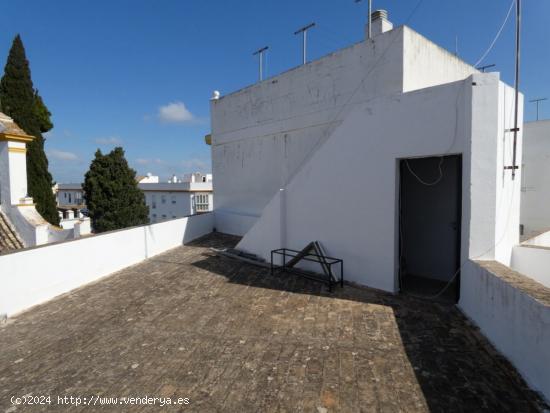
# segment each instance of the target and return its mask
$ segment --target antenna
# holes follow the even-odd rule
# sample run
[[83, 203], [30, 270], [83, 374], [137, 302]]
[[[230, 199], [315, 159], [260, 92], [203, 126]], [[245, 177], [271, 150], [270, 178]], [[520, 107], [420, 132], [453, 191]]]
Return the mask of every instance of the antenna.
[[543, 101], [547, 100], [547, 98], [538, 98], [528, 101], [531, 103], [536, 103], [536, 119], [538, 122], [539, 118], [539, 104], [542, 100]]
[[[368, 0], [368, 39], [372, 38], [372, 33], [371, 26], [372, 20], [371, 14], [372, 16], [372, 0]], [[355, 3], [359, 3], [363, 0], [355, 0]]]
[[488, 64], [490, 65], [486, 65], [477, 67], [477, 69], [481, 71], [481, 72], [485, 72], [486, 69], [491, 68], [496, 66], [496, 64]]
[[459, 57], [458, 56], [458, 35], [455, 35], [455, 56]]
[[295, 32], [293, 33], [296, 35], [302, 33], [303, 35], [302, 56], [303, 54], [303, 64], [306, 64], [307, 60], [306, 54], [307, 52], [307, 30], [315, 26], [316, 24], [317, 23], [313, 22], [301, 28]]
[[513, 144], [513, 161], [512, 166], [505, 166], [504, 170], [512, 170], [512, 180], [514, 180], [516, 175], [516, 170], [520, 168], [517, 165], [517, 133], [519, 129], [518, 125], [519, 97], [520, 63], [521, 39], [521, 0], [516, 0], [516, 24], [515, 47], [515, 101], [514, 128], [510, 130], [514, 133]]
[[259, 81], [261, 82], [263, 79], [263, 53], [269, 49], [269, 46], [266, 46], [259, 49], [253, 53], [253, 57], [254, 55], [258, 55], [259, 57]]

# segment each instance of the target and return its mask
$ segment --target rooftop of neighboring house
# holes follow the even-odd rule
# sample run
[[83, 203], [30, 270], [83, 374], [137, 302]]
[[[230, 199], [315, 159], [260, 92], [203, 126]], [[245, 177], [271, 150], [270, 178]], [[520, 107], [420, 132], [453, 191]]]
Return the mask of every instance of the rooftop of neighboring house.
[[82, 184], [74, 183], [67, 183], [65, 184], [58, 184], [57, 189], [60, 190], [70, 190], [81, 191], [82, 189]]
[[142, 191], [150, 191], [173, 192], [193, 192], [197, 191], [204, 192], [212, 192], [212, 182], [178, 182], [176, 183], [139, 183], [138, 186]]
[[1, 112], [0, 113], [0, 134], [5, 134], [21, 136], [28, 136], [25, 131], [16, 124], [12, 118]]

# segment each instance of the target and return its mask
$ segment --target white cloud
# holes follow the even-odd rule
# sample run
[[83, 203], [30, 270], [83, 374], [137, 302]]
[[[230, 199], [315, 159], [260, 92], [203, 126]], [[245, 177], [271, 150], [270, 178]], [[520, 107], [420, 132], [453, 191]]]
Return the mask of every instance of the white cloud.
[[95, 142], [100, 145], [119, 145], [123, 142], [122, 141], [120, 138], [112, 136], [113, 137], [99, 138], [95, 139]]
[[207, 170], [209, 166], [208, 163], [202, 160], [197, 158], [192, 158], [194, 159], [184, 160], [180, 163], [182, 167], [190, 171], [203, 171]]
[[71, 152], [56, 150], [57, 149], [52, 149], [48, 151], [48, 156], [54, 159], [65, 161], [75, 161], [79, 159], [77, 155]]
[[160, 107], [158, 113], [159, 119], [164, 122], [175, 123], [186, 123], [191, 122], [196, 120], [195, 116], [188, 110], [183, 102], [174, 102], [167, 105]]

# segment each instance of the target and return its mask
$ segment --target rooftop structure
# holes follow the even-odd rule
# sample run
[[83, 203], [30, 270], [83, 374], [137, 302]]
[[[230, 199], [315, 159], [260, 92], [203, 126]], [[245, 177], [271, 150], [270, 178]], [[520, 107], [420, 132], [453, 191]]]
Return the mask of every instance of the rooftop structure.
[[[485, 263], [498, 263], [507, 271], [520, 270], [526, 280], [542, 282], [540, 261], [524, 258], [535, 249], [519, 246], [521, 168], [512, 175], [515, 148], [521, 160], [522, 127], [514, 138], [514, 89], [500, 81], [499, 73], [483, 73], [406, 26], [394, 28], [383, 13], [377, 13], [380, 20], [372, 38], [243, 89], [211, 100], [211, 144], [216, 202], [214, 213], [216, 230], [241, 236], [237, 253], [255, 256], [270, 262], [272, 251], [283, 248], [300, 250], [313, 241], [319, 241], [329, 256], [343, 259], [347, 281], [394, 293], [416, 294], [431, 299], [446, 297], [452, 300], [520, 370], [530, 383], [550, 398], [550, 376], [539, 367], [550, 364], [550, 351], [539, 344], [549, 339], [547, 322], [535, 323], [550, 315], [550, 308], [543, 305], [535, 309], [516, 301], [494, 300], [519, 287], [502, 284], [485, 267]], [[534, 309], [527, 326], [519, 314]], [[522, 123], [523, 96], [519, 96], [518, 121]]]
[[[35, 138], [28, 135], [9, 117], [0, 112], [0, 214], [3, 214], [2, 220], [10, 227], [24, 246], [29, 247], [74, 238], [89, 233], [89, 220], [82, 219], [75, 223], [77, 229], [72, 228], [67, 230], [53, 226], [46, 222], [36, 209], [32, 198], [27, 194], [26, 145]], [[7, 232], [3, 231], [3, 236], [7, 238]]]
[[526, 237], [536, 235], [542, 232], [550, 230], [550, 185], [549, 181], [550, 173], [550, 120], [539, 120], [541, 121], [525, 122], [524, 127], [523, 156], [522, 165], [523, 171], [521, 185], [521, 222], [523, 229], [523, 235]]

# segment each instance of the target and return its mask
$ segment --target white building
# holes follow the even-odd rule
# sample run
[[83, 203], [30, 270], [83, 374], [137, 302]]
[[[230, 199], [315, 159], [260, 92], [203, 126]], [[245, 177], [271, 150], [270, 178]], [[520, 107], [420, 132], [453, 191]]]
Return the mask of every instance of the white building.
[[145, 195], [146, 203], [149, 207], [149, 218], [151, 223], [174, 219], [205, 212], [212, 211], [213, 207], [212, 179], [210, 174], [204, 175], [197, 173], [185, 176], [183, 181], [171, 179], [172, 182], [164, 183], [142, 183], [138, 184], [139, 188], [143, 191]]
[[542, 120], [538, 121], [528, 122], [524, 124], [524, 138], [523, 145], [521, 209], [521, 223], [525, 237], [544, 231], [550, 230], [550, 120]]
[[81, 184], [73, 183], [69, 183], [67, 184], [58, 184], [54, 187], [54, 191], [56, 195], [56, 199], [58, 208], [72, 209], [81, 208], [85, 208], [84, 192]]
[[[522, 260], [521, 275], [510, 268], [517, 262], [520, 218], [522, 127], [517, 134], [515, 178], [512, 177], [514, 143], [514, 89], [500, 81], [499, 73], [482, 73], [405, 25], [393, 29], [383, 13], [376, 13], [372, 38], [243, 89], [211, 100], [211, 144], [216, 204], [214, 212], [216, 230], [242, 236], [237, 248], [270, 261], [270, 251], [283, 247], [300, 250], [312, 241], [320, 241], [329, 256], [343, 259], [346, 280], [390, 292], [419, 290], [427, 297], [445, 287], [454, 292], [459, 307], [519, 369], [529, 383], [550, 397], [550, 375], [546, 367], [550, 362], [550, 324], [550, 307], [531, 296], [546, 288], [540, 282], [534, 260]], [[523, 98], [520, 94], [519, 126], [523, 118]]]
[[0, 112], [0, 213], [3, 214], [2, 220], [12, 227], [22, 241], [23, 245], [27, 247], [76, 238], [90, 233], [90, 224], [89, 219], [78, 219], [70, 229], [65, 229], [53, 226], [43, 219], [36, 209], [32, 198], [27, 194], [26, 145], [32, 141], [34, 137], [27, 135], [22, 129], [18, 127], [12, 119]]
[[149, 172], [146, 176], [136, 176], [136, 181], [139, 183], [159, 183], [159, 177], [154, 175], [153, 174]]
[[[212, 174], [193, 173], [184, 175], [183, 180], [176, 177], [171, 178], [169, 182], [164, 183], [160, 182], [158, 177], [149, 173], [146, 177], [136, 177], [140, 189], [144, 192], [146, 203], [149, 207], [149, 222], [154, 223], [201, 213], [212, 211], [213, 207], [212, 180]], [[85, 207], [84, 191], [81, 184], [58, 184], [56, 189], [58, 208], [63, 216], [62, 224], [64, 228], [70, 228], [73, 220], [80, 217], [79, 210]]]

